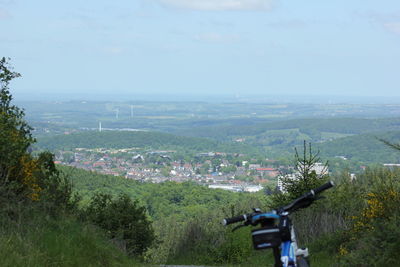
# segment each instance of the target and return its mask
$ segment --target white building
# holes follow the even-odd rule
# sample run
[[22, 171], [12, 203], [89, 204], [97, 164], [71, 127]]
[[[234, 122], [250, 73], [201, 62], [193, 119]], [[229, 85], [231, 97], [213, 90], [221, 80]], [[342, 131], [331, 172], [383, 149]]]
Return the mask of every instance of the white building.
[[[310, 168], [310, 172], [315, 171], [315, 173], [319, 176], [323, 176], [328, 174], [329, 172], [328, 168], [325, 164], [321, 163], [316, 163]], [[284, 177], [289, 179], [294, 180], [298, 180], [300, 176], [300, 172], [298, 171], [294, 172], [296, 173], [285, 175], [283, 178], [283, 176], [278, 176], [278, 189], [282, 192], [286, 191], [283, 188], [283, 179]]]
[[263, 189], [263, 187], [259, 185], [247, 185], [243, 186], [231, 185], [215, 184], [217, 185], [209, 185], [208, 187], [212, 189], [220, 189], [227, 190], [235, 192], [245, 192], [254, 193], [259, 191]]

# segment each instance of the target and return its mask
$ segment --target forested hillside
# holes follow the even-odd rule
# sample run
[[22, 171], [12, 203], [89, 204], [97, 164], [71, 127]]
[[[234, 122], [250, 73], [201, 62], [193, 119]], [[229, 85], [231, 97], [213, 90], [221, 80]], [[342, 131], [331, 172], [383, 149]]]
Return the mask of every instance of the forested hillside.
[[[107, 131], [102, 132], [92, 131], [46, 137], [41, 137], [35, 145], [38, 149], [51, 151], [60, 150], [69, 150], [80, 147], [87, 148], [130, 148], [134, 147], [147, 150], [175, 150], [195, 153], [213, 151], [232, 153], [241, 153], [253, 155], [264, 155], [277, 158], [288, 157], [293, 154], [293, 148], [302, 144], [304, 140], [312, 141], [311, 133], [307, 134], [298, 129], [287, 129], [285, 130], [271, 130], [256, 136], [247, 136], [245, 143], [223, 142], [215, 141], [205, 138], [185, 137], [164, 133], [155, 132]], [[397, 153], [384, 145], [379, 139], [383, 139], [391, 141], [395, 141], [399, 139], [400, 131], [377, 131], [370, 133], [346, 136], [346, 134], [334, 133], [319, 133], [319, 135], [325, 136], [326, 141], [316, 143], [315, 146], [320, 149], [322, 158], [333, 158], [339, 156], [343, 156], [356, 162], [367, 163], [397, 163], [399, 160]], [[397, 128], [395, 120], [392, 124], [388, 123], [386, 124]]]
[[[375, 131], [377, 132], [345, 136], [335, 137], [330, 140], [322, 142], [314, 142], [313, 144], [314, 148], [319, 150], [321, 157], [330, 161], [338, 158], [350, 160], [354, 164], [371, 164], [375, 163], [379, 164], [388, 163], [400, 163], [400, 157], [398, 152], [385, 145], [381, 140], [386, 140], [390, 142], [397, 142], [400, 138], [400, 131]], [[295, 147], [299, 148], [304, 140], [313, 141], [306, 135], [302, 134], [295, 130], [291, 131], [292, 132], [271, 131], [269, 136], [271, 136], [271, 132], [273, 132], [276, 139], [274, 140], [282, 140], [277, 144], [272, 146], [266, 145], [265, 149], [275, 156], [284, 155], [290, 155]], [[262, 142], [259, 138], [258, 142]]]
[[194, 127], [176, 132], [190, 136], [205, 137], [221, 140], [226, 140], [226, 138], [240, 136], [256, 136], [272, 130], [278, 130], [299, 129], [300, 132], [311, 135], [324, 132], [343, 134], [357, 134], [378, 131], [400, 130], [400, 118], [385, 118], [375, 119], [353, 118], [314, 118], [310, 119], [306, 119], [284, 120], [271, 122], [253, 123], [249, 125], [240, 126], [236, 125], [216, 125], [204, 127]]
[[[107, 193], [113, 195], [124, 193], [129, 194], [132, 198], [137, 199], [145, 206], [153, 219], [160, 219], [174, 214], [175, 216], [181, 213], [184, 216], [194, 217], [196, 210], [220, 208], [237, 201], [249, 194], [238, 194], [223, 190], [212, 190], [194, 183], [189, 182], [181, 183], [167, 182], [159, 184], [145, 183], [119, 177], [109, 175], [105, 175], [65, 166], [59, 166], [60, 170], [70, 178], [74, 186], [74, 190], [83, 197], [83, 203], [87, 203], [90, 197], [98, 193]], [[258, 197], [260, 194], [253, 196]], [[184, 220], [186, 218], [179, 218]]]
[[242, 261], [239, 255], [232, 254], [234, 249], [247, 254], [252, 252], [250, 243], [238, 243], [229, 249], [230, 233], [228, 236], [229, 229], [224, 229], [220, 223], [222, 218], [245, 212], [252, 207], [259, 207], [266, 208], [266, 200], [264, 194], [234, 193], [229, 191], [210, 189], [190, 182], [182, 183], [167, 182], [160, 184], [142, 183], [120, 177], [99, 174], [69, 167], [59, 166], [60, 170], [70, 178], [74, 186], [74, 191], [83, 197], [81, 205], [88, 205], [92, 196], [102, 193], [117, 195], [123, 193], [137, 200], [146, 207], [152, 221], [158, 243], [149, 250], [146, 257], [149, 261], [161, 263], [174, 263], [181, 262], [189, 264], [200, 263], [206, 263], [210, 264]]
[[250, 153], [252, 154], [259, 153], [259, 149], [248, 145], [243, 144], [220, 142], [203, 138], [185, 137], [164, 133], [145, 131], [104, 131], [102, 132], [94, 131], [83, 132], [39, 138], [36, 146], [41, 149], [45, 149], [53, 151], [57, 149], [64, 149], [68, 150], [81, 147], [86, 148], [136, 148], [152, 150], [156, 150], [160, 149], [167, 150], [182, 150], [194, 152], [203, 152], [214, 151], [232, 153]]
[[344, 156], [348, 158], [356, 161], [372, 163], [400, 163], [400, 154], [396, 151], [384, 144], [381, 139], [387, 140], [391, 142], [398, 142], [400, 139], [400, 131], [391, 131], [389, 132], [378, 132], [346, 137], [337, 139], [317, 145], [320, 149], [322, 155], [326, 157]]

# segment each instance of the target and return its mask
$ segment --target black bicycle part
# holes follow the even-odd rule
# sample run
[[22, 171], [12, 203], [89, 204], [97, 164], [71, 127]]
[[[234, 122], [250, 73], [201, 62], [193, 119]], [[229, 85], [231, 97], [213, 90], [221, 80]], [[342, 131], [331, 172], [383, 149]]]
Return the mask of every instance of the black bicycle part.
[[283, 242], [286, 241], [291, 241], [291, 231], [290, 226], [291, 228], [291, 222], [288, 216], [282, 216], [279, 222], [279, 227], [281, 235], [281, 238]]
[[321, 186], [315, 189], [314, 190], [314, 191], [316, 195], [334, 186], [334, 185], [333, 181], [330, 181]]
[[249, 214], [242, 214], [244, 215], [235, 216], [237, 217], [227, 218], [223, 219], [222, 223], [223, 225], [227, 225], [243, 221], [246, 221], [248, 217], [252, 216]]
[[281, 208], [281, 212], [293, 212], [300, 209], [305, 208], [311, 205], [315, 200], [319, 199], [319, 197], [317, 197], [317, 194], [321, 193], [321, 192], [330, 188], [335, 184], [331, 181], [329, 181], [329, 182], [313, 190], [311, 190], [302, 196], [298, 198], [289, 204]]
[[282, 267], [281, 257], [281, 253], [279, 247], [274, 247], [273, 249], [273, 253], [275, 262], [274, 267]]

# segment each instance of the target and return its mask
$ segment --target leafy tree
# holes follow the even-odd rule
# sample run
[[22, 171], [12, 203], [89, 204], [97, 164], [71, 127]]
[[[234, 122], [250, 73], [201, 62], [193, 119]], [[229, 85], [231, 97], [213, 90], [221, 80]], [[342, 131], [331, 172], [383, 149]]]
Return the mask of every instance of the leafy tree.
[[54, 164], [54, 155], [48, 152], [43, 152], [37, 157], [33, 157], [29, 150], [30, 147], [35, 141], [31, 133], [32, 128], [27, 123], [24, 119], [24, 111], [11, 103], [13, 99], [9, 89], [10, 80], [22, 76], [18, 73], [13, 71], [7, 59], [3, 57], [0, 61], [0, 187], [2, 197], [6, 197], [11, 204], [15, 198], [37, 202], [42, 197], [41, 205], [42, 204], [50, 208], [48, 210], [53, 212], [57, 209], [64, 208], [71, 204], [70, 200], [71, 196], [71, 186], [69, 181], [65, 177], [61, 177]]
[[15, 78], [20, 77], [19, 73], [13, 71], [7, 59], [3, 57], [0, 61], [0, 185], [4, 190], [7, 186], [7, 192], [19, 194], [25, 191], [33, 199], [37, 199], [40, 189], [34, 176], [34, 170], [38, 169], [38, 163], [34, 161], [28, 151], [29, 146], [35, 141], [31, 133], [32, 128], [28, 125], [24, 119], [24, 111], [11, 103], [12, 99], [9, 88], [10, 81]]
[[232, 173], [236, 171], [237, 170], [236, 166], [232, 165], [228, 166], [226, 166], [221, 168], [221, 172], [226, 173]]
[[113, 199], [110, 194], [98, 193], [92, 197], [84, 215], [90, 221], [106, 231], [112, 239], [116, 241], [130, 255], [140, 256], [151, 246], [155, 238], [151, 223], [147, 217], [145, 208], [139, 205], [137, 201], [132, 201], [130, 197], [125, 194], [122, 194]]
[[49, 215], [57, 215], [58, 212], [67, 210], [71, 211], [77, 207], [77, 203], [81, 200], [79, 194], [73, 194], [72, 189], [72, 184], [68, 176], [58, 170], [54, 162], [54, 155], [51, 153], [46, 151], [40, 153], [36, 161], [39, 167], [35, 174], [37, 178], [39, 187], [41, 188], [40, 197], [40, 205]]
[[163, 176], [168, 177], [170, 176], [171, 168], [172, 167], [165, 166], [160, 170], [162, 171], [160, 171]]

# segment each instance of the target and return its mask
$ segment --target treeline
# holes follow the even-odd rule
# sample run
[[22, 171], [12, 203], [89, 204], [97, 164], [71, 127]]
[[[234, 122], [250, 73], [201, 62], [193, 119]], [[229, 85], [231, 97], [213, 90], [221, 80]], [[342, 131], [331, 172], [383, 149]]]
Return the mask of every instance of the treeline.
[[[276, 157], [284, 155], [289, 156], [293, 151], [293, 147], [301, 147], [304, 140], [315, 143], [314, 147], [321, 151], [321, 157], [332, 162], [340, 162], [340, 168], [353, 168], [350, 166], [345, 166], [351, 164], [354, 166], [388, 163], [400, 163], [400, 156], [398, 152], [383, 144], [382, 139], [387, 140], [391, 142], [395, 142], [400, 139], [400, 131], [379, 131], [371, 133], [352, 135], [354, 136], [346, 136], [323, 142], [316, 142], [309, 136], [300, 132], [299, 130], [280, 130], [278, 131], [272, 131], [255, 139], [248, 139], [252, 142], [261, 143], [265, 145], [265, 150]], [[342, 159], [338, 159], [338, 157], [345, 157], [350, 163]]]
[[394, 151], [382, 145], [378, 138], [383, 138], [392, 141], [398, 140], [400, 133], [400, 118], [367, 119], [353, 118], [331, 118], [327, 119], [301, 119], [252, 124], [243, 126], [217, 125], [210, 127], [195, 127], [179, 133], [191, 136], [197, 136], [211, 138], [218, 140], [233, 140], [239, 138], [244, 138], [244, 144], [263, 149], [268, 158], [286, 158], [291, 155], [295, 146], [301, 146], [304, 140], [315, 143], [321, 151], [321, 155], [326, 159], [332, 158], [338, 156], [343, 156], [349, 159], [354, 163], [359, 165], [374, 163], [395, 163], [399, 162], [399, 158]]
[[[266, 197], [262, 192], [258, 194], [240, 193], [212, 189], [189, 182], [182, 183], [168, 182], [159, 184], [143, 183], [119, 177], [105, 175], [65, 166], [59, 166], [60, 170], [71, 178], [75, 192], [84, 197], [80, 205], [87, 206], [92, 197], [101, 194], [114, 195], [125, 194], [132, 198], [139, 200], [140, 205], [145, 207], [152, 221], [157, 241], [146, 253], [146, 258], [148, 262], [164, 264], [168, 263], [175, 264], [179, 263], [194, 264], [220, 264], [244, 262], [247, 257], [252, 254], [251, 246], [247, 239], [244, 243], [234, 241], [229, 229], [224, 228], [221, 224], [222, 218], [246, 212], [252, 207], [266, 208]], [[235, 242], [233, 246], [230, 241]]]
[[394, 142], [400, 140], [400, 131], [391, 131], [389, 132], [377, 132], [369, 134], [361, 134], [361, 135], [345, 137], [320, 144], [319, 147], [322, 155], [326, 157], [343, 156], [356, 161], [372, 163], [372, 162], [381, 163], [400, 163], [400, 154], [396, 151], [385, 145], [380, 139], [389, 140], [387, 141]]
[[[216, 208], [217, 205], [222, 206], [228, 205], [231, 201], [235, 201], [240, 199], [242, 195], [223, 190], [211, 190], [206, 187], [197, 185], [193, 182], [176, 183], [174, 182], [167, 182], [159, 184], [145, 183], [120, 177], [116, 177], [111, 175], [106, 175], [66, 166], [58, 166], [59, 170], [71, 179], [75, 192], [82, 196], [82, 202], [84, 205], [89, 202], [90, 198], [98, 193], [104, 193], [112, 195], [117, 195], [122, 193], [126, 194], [135, 199], [137, 199], [146, 207], [149, 214], [153, 219], [158, 219], [173, 214], [178, 217], [180, 213], [190, 212], [191, 210]], [[196, 216], [193, 211], [190, 216]]]
[[151, 150], [183, 150], [197, 152], [205, 152], [214, 151], [232, 153], [256, 154], [261, 151], [257, 148], [242, 144], [218, 142], [203, 138], [185, 137], [165, 133], [145, 131], [131, 132], [133, 131], [104, 131], [102, 132], [92, 131], [82, 132], [65, 135], [60, 135], [48, 137], [43, 137], [38, 140], [36, 147], [40, 149], [46, 149], [52, 151], [57, 150], [70, 150], [78, 147], [89, 148], [113, 148], [117, 149], [122, 148], [130, 148], [134, 147]]
[[[180, 156], [193, 158], [196, 153], [213, 151], [244, 154], [255, 156], [265, 155], [269, 158], [289, 158], [293, 151], [293, 147], [301, 145], [304, 140], [316, 143], [318, 147], [322, 152], [322, 156], [327, 159], [339, 156], [343, 156], [349, 159], [354, 163], [360, 165], [374, 163], [396, 163], [400, 160], [395, 152], [383, 145], [377, 138], [383, 138], [394, 142], [400, 135], [400, 131], [381, 131], [385, 129], [398, 129], [400, 124], [396, 118], [391, 122], [387, 119], [319, 119], [315, 121], [309, 120], [286, 121], [271, 123], [274, 127], [267, 131], [263, 130], [257, 135], [251, 135], [252, 131], [244, 131], [245, 137], [244, 143], [215, 141], [205, 138], [187, 137], [158, 132], [142, 132], [106, 131], [100, 132], [92, 131], [52, 136], [41, 137], [35, 147], [40, 150], [71, 150], [77, 147], [92, 148], [126, 148], [135, 147], [145, 150], [175, 150]], [[335, 123], [340, 125], [335, 129], [330, 129]], [[217, 125], [214, 129], [209, 129], [208, 133], [219, 129]], [[241, 127], [237, 127], [231, 131], [241, 131]], [[351, 136], [345, 135], [351, 132], [357, 135]], [[224, 133], [225, 137], [230, 135], [231, 133]], [[333, 131], [337, 131], [341, 133], [320, 131]], [[348, 129], [342, 129], [346, 124]], [[301, 127], [299, 128], [286, 128], [284, 127]], [[372, 133], [358, 134], [362, 132], [368, 132]], [[379, 129], [380, 131], [371, 132]], [[251, 126], [242, 126], [246, 128]]]
[[306, 134], [318, 132], [327, 132], [347, 134], [358, 134], [379, 131], [383, 131], [400, 130], [400, 118], [365, 119], [359, 118], [313, 118], [311, 119], [299, 119], [285, 120], [270, 122], [252, 123], [249, 125], [240, 126], [236, 125], [218, 125], [199, 127], [195, 127], [177, 132], [177, 133], [196, 137], [206, 137], [218, 140], [226, 140], [227, 137], [238, 136], [254, 136], [273, 130], [278, 130], [299, 129], [301, 132]]

